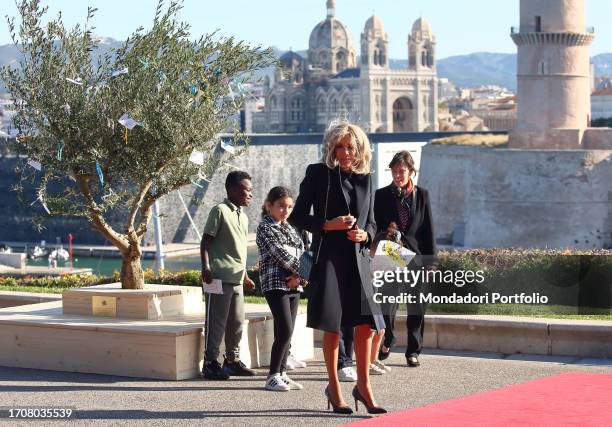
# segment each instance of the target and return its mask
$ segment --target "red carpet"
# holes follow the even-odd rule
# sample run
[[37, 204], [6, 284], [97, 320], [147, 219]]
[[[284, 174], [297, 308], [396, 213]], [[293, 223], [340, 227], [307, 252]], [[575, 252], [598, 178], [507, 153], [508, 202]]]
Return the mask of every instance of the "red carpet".
[[555, 426], [612, 426], [612, 375], [577, 372], [570, 372], [503, 388], [394, 413], [350, 424], [357, 426], [497, 426], [522, 425]]

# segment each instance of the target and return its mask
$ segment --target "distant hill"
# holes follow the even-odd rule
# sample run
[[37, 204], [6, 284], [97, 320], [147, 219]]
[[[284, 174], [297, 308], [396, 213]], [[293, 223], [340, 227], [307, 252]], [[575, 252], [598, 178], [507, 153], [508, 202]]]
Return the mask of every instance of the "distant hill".
[[[449, 57], [438, 61], [438, 72], [439, 76], [448, 78], [457, 85], [467, 87], [494, 84], [502, 86], [512, 90], [516, 90], [516, 54], [482, 53], [473, 53], [473, 54]], [[612, 76], [612, 53], [604, 53], [592, 57], [591, 61], [595, 66], [595, 72], [596, 76]]]
[[512, 90], [516, 90], [516, 54], [484, 53], [474, 53], [472, 54], [451, 57], [438, 60], [438, 75], [441, 77], [446, 77], [456, 85], [463, 87], [472, 87], [484, 85], [498, 85]]
[[612, 53], [604, 53], [598, 55], [591, 58], [592, 63], [595, 65], [595, 71], [597, 76], [605, 76], [612, 77]]
[[[456, 85], [463, 87], [472, 87], [484, 85], [500, 85], [512, 90], [516, 90], [516, 54], [487, 53], [481, 52], [464, 55], [450, 57], [438, 60], [438, 73], [440, 77], [446, 77]], [[597, 76], [612, 76], [612, 53], [604, 53], [591, 58], [594, 65]], [[18, 63], [19, 50], [12, 44], [0, 46], [0, 66]], [[100, 41], [99, 50], [92, 52], [95, 56], [110, 49], [121, 46], [122, 42], [109, 38], [105, 38]], [[407, 68], [407, 59], [390, 59], [390, 66], [394, 69]], [[268, 68], [257, 73], [256, 77], [273, 76], [273, 68]], [[287, 51], [273, 48], [278, 57]], [[295, 51], [305, 57], [306, 51]], [[4, 87], [0, 82], [0, 92], [5, 91]]]
[[[16, 65], [19, 61], [21, 55], [18, 47], [11, 43], [12, 44], [0, 45], [0, 67], [8, 65]], [[118, 48], [122, 46], [123, 42], [110, 38], [99, 38], [98, 48], [91, 53], [92, 57], [96, 58], [101, 55], [114, 48]], [[7, 91], [2, 81], [0, 79], [0, 93]]]
[[[505, 87], [511, 90], [516, 90], [516, 73], [517, 63], [516, 54], [509, 54], [480, 52], [464, 55], [450, 57], [438, 60], [438, 76], [447, 78], [457, 86], [466, 87], [475, 87], [483, 85], [497, 85]], [[595, 66], [596, 76], [612, 76], [612, 53], [605, 53], [590, 58]], [[391, 69], [403, 69], [407, 67], [407, 59], [389, 59]], [[287, 52], [274, 48], [275, 53], [279, 56]], [[306, 51], [295, 51], [304, 57], [306, 56]], [[269, 74], [269, 70], [262, 74]]]

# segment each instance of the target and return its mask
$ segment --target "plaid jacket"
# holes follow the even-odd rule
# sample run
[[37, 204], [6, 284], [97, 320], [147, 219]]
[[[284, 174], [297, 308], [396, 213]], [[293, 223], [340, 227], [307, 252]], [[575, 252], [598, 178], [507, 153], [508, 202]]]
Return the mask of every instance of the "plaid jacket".
[[278, 224], [267, 214], [262, 220], [258, 226], [256, 234], [256, 241], [259, 252], [259, 275], [262, 292], [273, 290], [279, 290], [292, 291], [286, 285], [285, 279], [294, 274], [298, 274], [299, 265], [300, 265], [299, 259], [304, 250], [303, 242], [295, 229], [286, 222]]

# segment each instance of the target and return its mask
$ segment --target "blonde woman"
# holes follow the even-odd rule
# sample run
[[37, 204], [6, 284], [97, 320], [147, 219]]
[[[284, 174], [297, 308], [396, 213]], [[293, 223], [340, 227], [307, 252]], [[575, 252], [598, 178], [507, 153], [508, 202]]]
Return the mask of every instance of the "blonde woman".
[[323, 350], [329, 381], [325, 394], [335, 413], [353, 413], [342, 397], [337, 371], [339, 333], [341, 328], [355, 328], [354, 346], [357, 368], [357, 383], [352, 392], [356, 405], [360, 400], [371, 414], [385, 414], [386, 410], [376, 405], [369, 379], [370, 356], [373, 331], [384, 330], [384, 322], [380, 313], [372, 303], [373, 290], [370, 277], [369, 256], [369, 245], [376, 232], [373, 209], [374, 197], [370, 172], [371, 152], [369, 141], [364, 131], [357, 126], [344, 121], [332, 123], [324, 136], [324, 154], [322, 163], [309, 165], [289, 221], [301, 229], [305, 229], [313, 233], [313, 251], [316, 261], [309, 278], [313, 288], [308, 303], [307, 326], [324, 331]]

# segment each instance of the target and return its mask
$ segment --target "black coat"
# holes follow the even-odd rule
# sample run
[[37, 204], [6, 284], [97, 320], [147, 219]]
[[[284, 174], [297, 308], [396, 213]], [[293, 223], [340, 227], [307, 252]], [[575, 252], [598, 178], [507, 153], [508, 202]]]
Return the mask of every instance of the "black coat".
[[[342, 188], [339, 166], [331, 170], [323, 163], [309, 165], [299, 191], [292, 214], [289, 218], [289, 222], [298, 228], [306, 230], [313, 234], [312, 250], [315, 257], [321, 259], [331, 252], [340, 249], [335, 247], [333, 239], [325, 239], [324, 224], [327, 220], [340, 216], [348, 215], [349, 211]], [[367, 242], [355, 243], [354, 248], [347, 256], [354, 257], [354, 263], [357, 267], [361, 288], [364, 292], [362, 299], [372, 295], [369, 255], [370, 244], [376, 232], [376, 225], [374, 219], [374, 195], [372, 185], [371, 174], [355, 175], [353, 182], [355, 190], [357, 226], [367, 232], [369, 237]], [[326, 322], [324, 314], [322, 319], [317, 319], [311, 327], [327, 330], [333, 330], [336, 326], [327, 328], [326, 324], [335, 322]], [[325, 285], [317, 282], [317, 264], [310, 275], [313, 282], [313, 292]], [[322, 299], [322, 303], [332, 307], [341, 301], [326, 301]], [[327, 197], [327, 215], [325, 215]], [[328, 312], [321, 308], [320, 312]], [[309, 305], [309, 319], [311, 311]], [[329, 185], [329, 196], [327, 196]]]
[[[411, 218], [411, 222], [406, 230], [400, 230], [402, 233], [402, 241], [404, 245], [418, 255], [422, 255], [427, 258], [426, 264], [429, 264], [437, 252], [433, 226], [430, 201], [428, 191], [421, 187], [415, 186], [415, 199], [412, 204]], [[400, 225], [399, 214], [396, 204], [396, 198], [393, 192], [394, 185], [392, 184], [376, 191], [375, 196], [375, 200], [374, 213], [377, 226], [377, 233], [386, 231], [391, 222], [395, 222], [399, 228]]]

